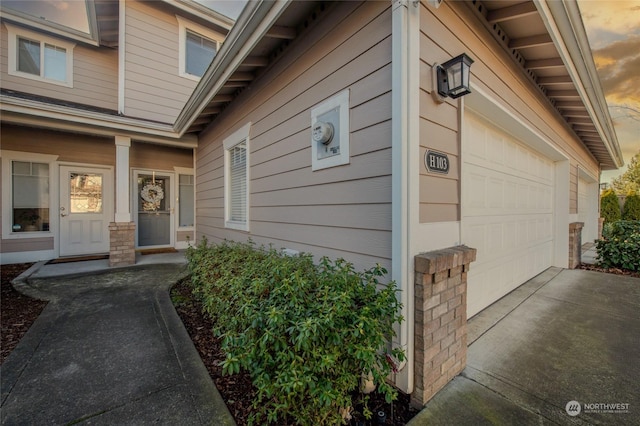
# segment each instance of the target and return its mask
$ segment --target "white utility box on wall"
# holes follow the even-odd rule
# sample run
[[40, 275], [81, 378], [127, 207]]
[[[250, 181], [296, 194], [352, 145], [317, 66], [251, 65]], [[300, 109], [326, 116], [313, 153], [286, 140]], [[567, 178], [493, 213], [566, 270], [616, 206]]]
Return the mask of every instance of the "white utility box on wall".
[[311, 136], [312, 170], [314, 171], [349, 163], [349, 90], [347, 89], [326, 100], [311, 110]]

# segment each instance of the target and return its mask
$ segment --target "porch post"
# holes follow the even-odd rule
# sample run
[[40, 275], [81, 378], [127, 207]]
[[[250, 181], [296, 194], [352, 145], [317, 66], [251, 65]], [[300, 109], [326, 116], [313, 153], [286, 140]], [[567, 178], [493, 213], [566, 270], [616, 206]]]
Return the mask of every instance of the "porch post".
[[131, 141], [130, 137], [120, 136], [115, 136], [116, 152], [116, 201], [115, 222], [110, 223], [109, 229], [110, 233], [110, 266], [122, 266], [135, 264], [135, 225], [132, 219], [130, 209], [130, 202], [129, 153], [129, 149], [131, 145]]
[[131, 222], [131, 216], [129, 202], [130, 195], [129, 190], [130, 186], [129, 177], [129, 149], [131, 145], [131, 138], [123, 136], [115, 136], [116, 152], [116, 203], [115, 222]]

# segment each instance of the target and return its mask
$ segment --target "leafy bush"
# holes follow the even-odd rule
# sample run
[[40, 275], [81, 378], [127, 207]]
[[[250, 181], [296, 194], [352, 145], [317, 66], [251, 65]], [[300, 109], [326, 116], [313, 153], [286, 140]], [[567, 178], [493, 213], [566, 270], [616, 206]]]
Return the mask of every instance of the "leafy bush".
[[[324, 257], [317, 266], [310, 255], [287, 256], [273, 249], [256, 248], [250, 243], [226, 243], [209, 246], [204, 239], [196, 248], [190, 248], [187, 253], [195, 293], [203, 302], [204, 310], [213, 320], [215, 334], [222, 337], [222, 347], [226, 354], [223, 370], [226, 374], [238, 373], [241, 369], [248, 371], [257, 390], [253, 405], [256, 412], [250, 420], [254, 423], [283, 423], [287, 421], [305, 425], [344, 423], [345, 413], [355, 405], [354, 397], [357, 393], [362, 375], [371, 373], [379, 392], [383, 393], [389, 402], [397, 397], [397, 391], [384, 380], [394, 369], [391, 359], [405, 360], [401, 349], [387, 350], [387, 342], [393, 335], [394, 323], [402, 321], [395, 282], [383, 286], [378, 280], [387, 272], [379, 266], [361, 273], [355, 272], [353, 266], [343, 260], [332, 261]], [[364, 397], [364, 415], [371, 416]]]
[[617, 195], [611, 190], [607, 190], [602, 194], [600, 207], [601, 213], [601, 217], [605, 218], [605, 223], [611, 223], [617, 221], [621, 219], [621, 213]]
[[628, 195], [625, 200], [623, 208], [622, 219], [625, 220], [640, 220], [640, 196], [634, 193]]
[[616, 267], [636, 271], [640, 271], [640, 221], [618, 221], [617, 222], [606, 224], [603, 230], [603, 239], [596, 242], [598, 254], [598, 261], [600, 265], [606, 268]]

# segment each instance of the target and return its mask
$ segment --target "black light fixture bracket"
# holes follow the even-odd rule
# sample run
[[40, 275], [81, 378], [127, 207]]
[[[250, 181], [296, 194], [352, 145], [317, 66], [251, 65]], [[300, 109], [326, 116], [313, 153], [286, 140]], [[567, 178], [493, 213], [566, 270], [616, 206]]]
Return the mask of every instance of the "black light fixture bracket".
[[454, 99], [465, 95], [471, 93], [469, 80], [470, 76], [470, 67], [474, 60], [464, 53], [442, 64], [437, 63], [433, 65], [433, 91], [434, 97], [439, 102], [444, 102], [445, 97], [450, 97]]

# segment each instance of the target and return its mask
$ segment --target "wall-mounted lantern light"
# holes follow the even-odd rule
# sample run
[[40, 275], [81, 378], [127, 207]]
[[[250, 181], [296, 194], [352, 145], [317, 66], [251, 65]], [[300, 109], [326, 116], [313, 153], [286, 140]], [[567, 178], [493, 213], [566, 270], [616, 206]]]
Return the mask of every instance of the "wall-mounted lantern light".
[[442, 102], [446, 96], [454, 99], [465, 95], [471, 93], [469, 80], [470, 74], [470, 66], [474, 61], [464, 53], [442, 64], [434, 64], [433, 68], [434, 80], [434, 88], [437, 88], [438, 100]]

